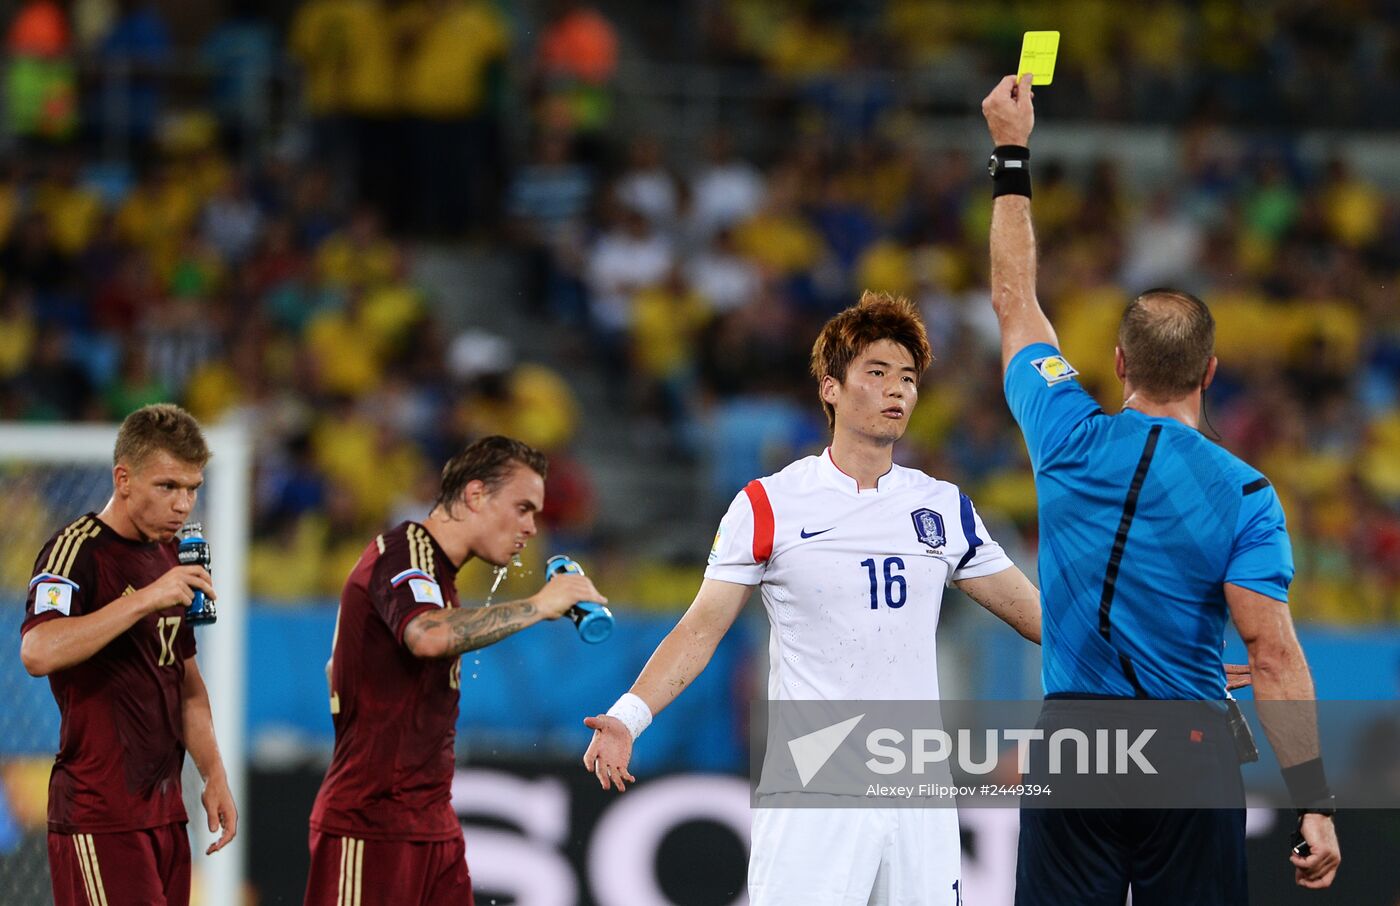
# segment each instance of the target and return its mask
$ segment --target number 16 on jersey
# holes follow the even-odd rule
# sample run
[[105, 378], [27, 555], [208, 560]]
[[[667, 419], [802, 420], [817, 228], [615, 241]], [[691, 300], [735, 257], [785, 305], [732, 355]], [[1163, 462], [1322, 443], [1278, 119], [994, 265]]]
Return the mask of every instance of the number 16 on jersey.
[[883, 599], [886, 606], [891, 609], [897, 609], [903, 606], [907, 598], [907, 582], [903, 573], [905, 565], [900, 557], [888, 557], [883, 560], [882, 569], [877, 571], [877, 560], [871, 557], [861, 562], [861, 566], [867, 569], [869, 581], [870, 609], [874, 610], [879, 608], [881, 586], [878, 573], [883, 572]]

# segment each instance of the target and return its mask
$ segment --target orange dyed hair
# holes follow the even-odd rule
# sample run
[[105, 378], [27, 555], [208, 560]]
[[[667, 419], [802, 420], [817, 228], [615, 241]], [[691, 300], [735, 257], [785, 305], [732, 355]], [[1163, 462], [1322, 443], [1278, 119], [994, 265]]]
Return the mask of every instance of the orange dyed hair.
[[[920, 375], [927, 369], [933, 358], [925, 327], [917, 306], [907, 298], [886, 293], [866, 290], [859, 302], [833, 317], [823, 328], [813, 346], [809, 368], [819, 384], [825, 376], [830, 375], [843, 385], [851, 363], [870, 345], [881, 340], [890, 340], [902, 346], [909, 352]], [[834, 428], [834, 408], [823, 400], [822, 404], [830, 428]]]

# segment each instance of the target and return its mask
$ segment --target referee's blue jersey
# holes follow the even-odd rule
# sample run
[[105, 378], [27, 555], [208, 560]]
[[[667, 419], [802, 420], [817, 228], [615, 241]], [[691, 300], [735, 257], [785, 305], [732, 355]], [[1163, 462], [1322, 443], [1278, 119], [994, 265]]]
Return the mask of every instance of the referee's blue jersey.
[[1219, 699], [1224, 697], [1223, 634], [1228, 615], [1223, 586], [1227, 581], [1285, 603], [1294, 569], [1282, 506], [1269, 482], [1256, 470], [1189, 427], [1172, 419], [1146, 416], [1130, 409], [1108, 416], [1075, 379], [1076, 372], [1051, 344], [1037, 343], [1018, 351], [1007, 368], [1004, 387], [1009, 406], [1023, 433], [1035, 473], [1039, 513], [1039, 571], [1043, 617], [1042, 679], [1046, 695], [1088, 694], [1161, 699]]

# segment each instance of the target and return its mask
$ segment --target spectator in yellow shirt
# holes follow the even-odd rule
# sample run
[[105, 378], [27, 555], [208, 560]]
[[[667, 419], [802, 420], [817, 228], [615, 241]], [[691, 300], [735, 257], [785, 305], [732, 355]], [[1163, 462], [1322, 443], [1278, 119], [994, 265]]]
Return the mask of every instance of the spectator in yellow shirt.
[[67, 155], [59, 160], [50, 176], [36, 188], [34, 206], [46, 216], [51, 227], [54, 243], [65, 255], [74, 256], [86, 248], [103, 212], [102, 200], [97, 192], [80, 184], [78, 177], [79, 162], [75, 156]]
[[633, 370], [641, 384], [640, 395], [645, 406], [658, 412], [665, 421], [678, 450], [693, 453], [698, 390], [699, 335], [712, 319], [713, 314], [703, 297], [688, 284], [678, 267], [674, 267], [664, 283], [640, 290], [634, 297], [631, 338]]
[[395, 244], [384, 236], [378, 215], [370, 208], [360, 208], [347, 227], [327, 237], [316, 252], [316, 270], [325, 284], [339, 289], [374, 288], [389, 282], [396, 278], [401, 268], [400, 254]]
[[121, 239], [149, 251], [157, 271], [163, 279], [168, 279], [177, 258], [180, 244], [197, 214], [200, 199], [188, 180], [182, 180], [173, 166], [168, 165], [147, 174], [119, 208], [117, 214], [117, 227]]
[[502, 17], [486, 0], [413, 0], [401, 11], [395, 24], [400, 45], [399, 82], [410, 147], [411, 223], [419, 229], [438, 234], [456, 232], [468, 225], [481, 226], [487, 224], [499, 168], [495, 124], [489, 102], [489, 88], [493, 69], [508, 51], [508, 33]]
[[797, 199], [798, 186], [796, 173], [775, 174], [771, 181], [769, 194], [759, 212], [736, 227], [733, 236], [735, 246], [741, 254], [752, 260], [769, 274], [784, 278], [814, 268], [827, 252], [821, 236], [801, 214]]
[[362, 195], [387, 212], [398, 195], [398, 173], [402, 168], [395, 93], [394, 41], [390, 12], [380, 0], [309, 0], [299, 6], [291, 24], [288, 51], [302, 67], [306, 103], [311, 121], [314, 153], [329, 164], [342, 188], [355, 183]]

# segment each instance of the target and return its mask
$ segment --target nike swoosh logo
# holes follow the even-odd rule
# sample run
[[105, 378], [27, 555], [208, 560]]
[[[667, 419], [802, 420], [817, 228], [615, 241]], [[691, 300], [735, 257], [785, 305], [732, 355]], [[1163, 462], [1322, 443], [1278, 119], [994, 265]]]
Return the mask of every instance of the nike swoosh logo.
[[830, 531], [835, 528], [833, 527], [827, 529], [808, 533], [805, 529], [800, 531], [800, 535], [802, 539], [806, 539], [820, 535]]

